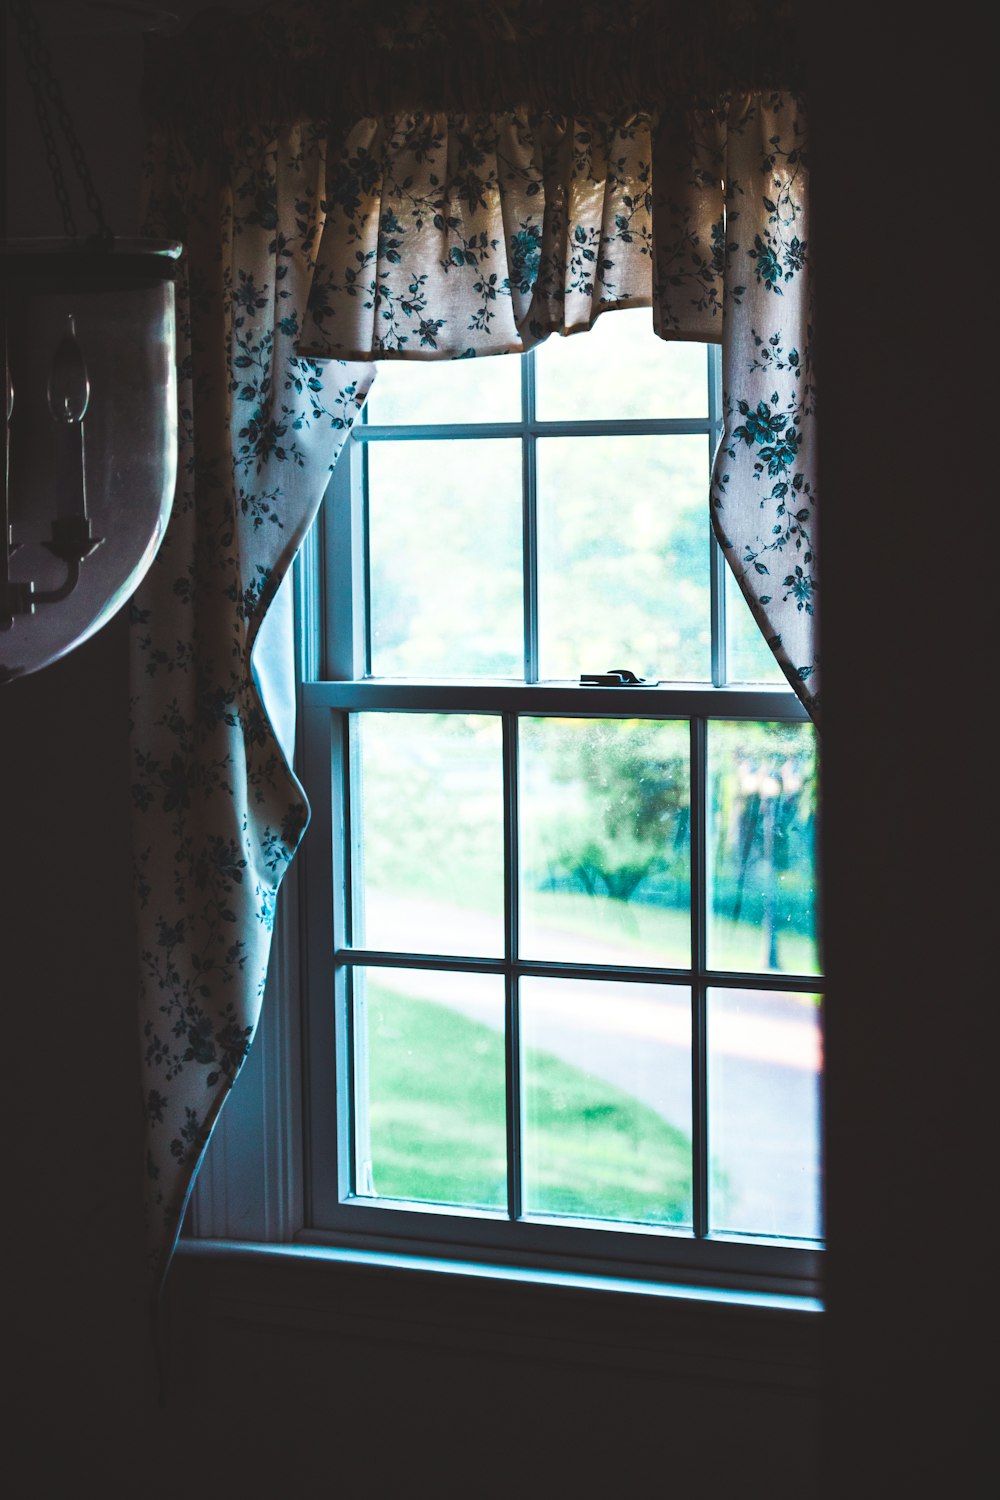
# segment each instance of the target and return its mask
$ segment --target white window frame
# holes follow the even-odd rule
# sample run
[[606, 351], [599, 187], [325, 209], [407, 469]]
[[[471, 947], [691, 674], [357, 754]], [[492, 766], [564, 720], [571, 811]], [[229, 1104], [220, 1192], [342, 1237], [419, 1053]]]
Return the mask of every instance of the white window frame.
[[[333, 475], [327, 502], [298, 567], [300, 766], [314, 812], [297, 871], [304, 1001], [303, 1086], [304, 1172], [289, 1214], [301, 1243], [476, 1261], [592, 1276], [615, 1276], [810, 1298], [819, 1292], [822, 1250], [798, 1242], [708, 1233], [706, 996], [709, 987], [819, 993], [825, 982], [816, 976], [714, 972], [707, 967], [704, 863], [707, 845], [706, 726], [713, 718], [802, 722], [808, 717], [789, 687], [725, 686], [725, 560], [711, 538], [712, 683], [629, 690], [537, 682], [537, 572], [534, 543], [535, 447], [538, 437], [679, 433], [705, 436], [707, 464], [721, 432], [718, 349], [709, 348], [708, 418], [635, 421], [538, 422], [534, 414], [534, 357], [521, 360], [522, 412], [517, 422], [475, 424], [475, 436], [521, 439], [524, 487], [525, 682], [448, 684], [368, 678], [363, 478], [364, 448], [390, 430], [365, 424], [348, 442]], [[509, 1185], [511, 1216], [488, 1211], [407, 1207], [352, 1194], [350, 972], [360, 963], [502, 973], [505, 979], [507, 1095], [515, 1095], [519, 1057], [515, 975], [565, 974], [690, 985], [692, 992], [695, 1230], [580, 1225], [579, 1221], [520, 1219], [516, 1172]], [[517, 831], [512, 802], [518, 714], [681, 719], [690, 722], [692, 759], [692, 969], [626, 969], [512, 961], [516, 910]], [[504, 751], [507, 952], [503, 961], [379, 953], [351, 948], [347, 742], [350, 713], [379, 710], [497, 712], [503, 715]], [[470, 437], [469, 424], [415, 425], [393, 441]], [[517, 1159], [518, 1120], [508, 1106], [508, 1156]]]
[[[711, 538], [712, 683], [628, 690], [513, 682], [448, 685], [366, 679], [364, 597], [351, 583], [364, 572], [364, 539], [360, 503], [362, 434], [340, 455], [325, 503], [286, 585], [294, 587], [298, 725], [297, 767], [312, 804], [311, 826], [280, 891], [261, 1023], [236, 1088], [213, 1133], [184, 1225], [184, 1237], [233, 1247], [291, 1247], [377, 1265], [409, 1265], [650, 1292], [813, 1311], [821, 1308], [823, 1249], [786, 1241], [703, 1234], [703, 1207], [694, 1233], [632, 1226], [586, 1228], [563, 1221], [516, 1221], [451, 1209], [399, 1209], [371, 1200], [349, 1201], [349, 1118], [346, 971], [364, 955], [342, 953], [347, 932], [343, 753], [346, 713], [363, 709], [499, 708], [506, 715], [552, 711], [574, 715], [688, 719], [702, 767], [708, 718], [764, 718], [801, 724], [808, 716], [789, 687], [725, 687], [724, 632], [726, 562]], [[480, 428], [481, 435], [518, 435], [529, 450], [538, 436], [619, 432], [703, 434], [710, 454], [720, 435], [718, 350], [709, 350], [709, 420], [614, 423], [506, 423]], [[697, 1104], [705, 1122], [705, 991], [715, 978], [705, 965], [706, 912], [703, 897], [694, 902], [694, 1046], [700, 1050]], [[754, 989], [820, 992], [826, 982], [815, 975], [727, 974], [719, 982]], [[693, 893], [706, 889], [699, 875], [707, 844], [705, 780], [694, 776]], [[530, 361], [522, 360], [522, 394], [535, 383]], [[521, 971], [566, 972], [560, 965], [519, 965]], [[526, 591], [531, 598], [534, 557], [526, 555]], [[699, 1202], [708, 1203], [702, 1151]], [[432, 429], [435, 437], [466, 434], [452, 426]], [[644, 969], [626, 977], [647, 981], [658, 973]], [[515, 1067], [513, 1034], [507, 1044], [508, 1068]]]

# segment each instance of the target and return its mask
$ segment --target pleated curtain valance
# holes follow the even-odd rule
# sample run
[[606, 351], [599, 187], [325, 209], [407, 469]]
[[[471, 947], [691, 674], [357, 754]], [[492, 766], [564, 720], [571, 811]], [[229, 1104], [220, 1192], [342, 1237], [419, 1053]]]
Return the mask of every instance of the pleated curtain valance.
[[374, 15], [352, 4], [281, 0], [248, 17], [212, 10], [179, 34], [149, 42], [143, 91], [149, 124], [145, 174], [146, 230], [186, 245], [177, 291], [181, 445], [177, 499], [165, 543], [131, 607], [135, 850], [152, 1265], [162, 1278], [210, 1132], [252, 1040], [261, 1005], [277, 891], [309, 816], [306, 798], [292, 771], [287, 686], [295, 676], [286, 592], [280, 586], [318, 509], [333, 466], [383, 359], [481, 357], [524, 350], [549, 335], [577, 334], [620, 307], [646, 306], [661, 337], [722, 343], [724, 425], [709, 497], [717, 537], [772, 650], [801, 699], [816, 714], [814, 413], [808, 257], [808, 157], [791, 5], [660, 3], [655, 0], [580, 0], [576, 3], [382, 4]]
[[348, 129], [327, 167], [326, 218], [299, 348], [312, 357], [463, 357], [524, 351], [552, 333], [584, 332], [604, 309], [651, 305], [655, 331], [668, 338], [721, 342], [726, 247], [722, 179], [729, 128], [744, 129], [753, 96], [739, 95], [712, 111], [688, 115], [680, 132], [648, 112], [557, 115], [509, 110], [493, 114], [408, 114], [366, 118]]

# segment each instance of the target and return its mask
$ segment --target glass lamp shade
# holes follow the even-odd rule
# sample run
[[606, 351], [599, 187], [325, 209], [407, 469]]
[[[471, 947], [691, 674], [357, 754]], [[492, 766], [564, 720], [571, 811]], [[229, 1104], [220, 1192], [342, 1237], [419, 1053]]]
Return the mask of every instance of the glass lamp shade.
[[0, 249], [3, 340], [6, 344], [7, 408], [4, 476], [7, 524], [0, 518], [0, 588], [0, 682], [48, 665], [94, 634], [129, 598], [147, 571], [162, 540], [173, 498], [177, 465], [177, 411], [173, 277], [181, 245], [151, 240], [114, 240], [109, 249], [67, 240], [7, 241]]

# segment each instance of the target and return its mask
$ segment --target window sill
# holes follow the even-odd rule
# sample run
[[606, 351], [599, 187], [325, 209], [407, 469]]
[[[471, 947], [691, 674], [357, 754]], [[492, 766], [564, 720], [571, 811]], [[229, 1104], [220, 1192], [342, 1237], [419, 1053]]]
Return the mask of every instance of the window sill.
[[171, 1341], [183, 1366], [185, 1345], [203, 1344], [209, 1325], [306, 1332], [340, 1345], [351, 1341], [475, 1353], [479, 1357], [515, 1357], [544, 1363], [610, 1366], [712, 1384], [720, 1380], [773, 1389], [809, 1391], [817, 1389], [822, 1303], [810, 1297], [642, 1281], [338, 1247], [185, 1239], [179, 1246], [170, 1286]]
[[566, 1272], [477, 1261], [308, 1244], [288, 1245], [214, 1239], [182, 1239], [177, 1250], [181, 1257], [210, 1258], [230, 1255], [241, 1259], [304, 1260], [395, 1272], [415, 1272], [425, 1275], [491, 1280], [622, 1296], [641, 1296], [811, 1316], [824, 1311], [822, 1301], [815, 1297], [720, 1287], [715, 1287]]

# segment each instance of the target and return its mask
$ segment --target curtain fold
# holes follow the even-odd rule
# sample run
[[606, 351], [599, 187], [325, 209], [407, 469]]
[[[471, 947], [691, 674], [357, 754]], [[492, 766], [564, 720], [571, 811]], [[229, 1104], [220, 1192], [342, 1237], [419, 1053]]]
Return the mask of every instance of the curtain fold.
[[816, 430], [808, 251], [808, 164], [804, 110], [795, 96], [779, 92], [748, 98], [729, 114], [724, 171], [726, 188], [725, 271], [722, 365], [724, 430], [713, 468], [711, 501], [713, 526], [727, 561], [774, 656], [814, 721], [819, 722], [819, 647], [814, 603], [818, 586], [816, 494]]
[[276, 630], [259, 673], [252, 660], [259, 629], [312, 519], [380, 359], [478, 357], [527, 349], [549, 335], [581, 331], [612, 309], [646, 305], [662, 338], [722, 342], [724, 429], [710, 491], [714, 529], [759, 624], [798, 694], [816, 713], [814, 420], [807, 259], [807, 160], [788, 5], [719, 0], [700, 8], [644, 0], [498, 3], [457, 13], [439, 0], [387, 0], [376, 21], [339, 0], [282, 0], [247, 18], [212, 11], [181, 36], [151, 42], [144, 89], [150, 124], [146, 171], [146, 231], [186, 245], [177, 291], [181, 448], [177, 498], [165, 542], [132, 606], [133, 794], [151, 1266], [162, 1279], [210, 1131], [246, 1054], [259, 1017], [277, 889], [303, 832], [309, 808], [287, 760], [287, 713]]
[[176, 232], [186, 246], [177, 286], [180, 435], [180, 474], [173, 516], [158, 557], [131, 604], [132, 673], [133, 841], [140, 956], [140, 1006], [150, 1261], [155, 1280], [166, 1270], [197, 1168], [218, 1114], [246, 1054], [260, 1013], [277, 889], [309, 818], [306, 800], [286, 757], [289, 705], [271, 647], [258, 679], [252, 656], [260, 627], [322, 498], [334, 463], [374, 375], [371, 364], [313, 364], [296, 356], [295, 341], [312, 271], [312, 251], [321, 223], [325, 133], [301, 126], [270, 128], [234, 131], [225, 155], [198, 161], [178, 135], [159, 133], [147, 158], [147, 233]]
[[310, 357], [380, 357], [451, 358], [525, 351], [553, 332], [588, 329], [601, 309], [649, 304], [652, 203], [649, 187], [650, 119], [644, 114], [560, 118], [510, 111], [493, 115], [408, 114], [359, 121], [346, 135], [328, 185], [328, 211], [299, 348]]

